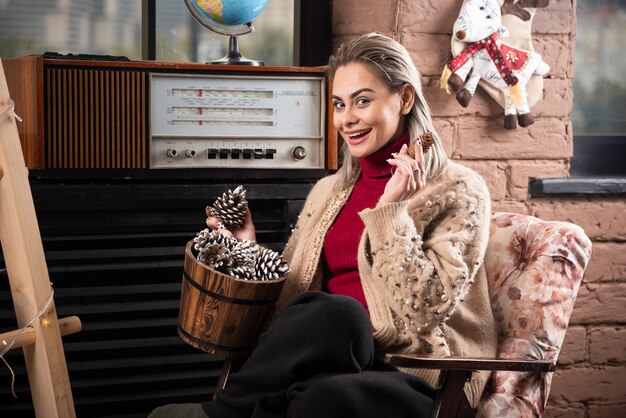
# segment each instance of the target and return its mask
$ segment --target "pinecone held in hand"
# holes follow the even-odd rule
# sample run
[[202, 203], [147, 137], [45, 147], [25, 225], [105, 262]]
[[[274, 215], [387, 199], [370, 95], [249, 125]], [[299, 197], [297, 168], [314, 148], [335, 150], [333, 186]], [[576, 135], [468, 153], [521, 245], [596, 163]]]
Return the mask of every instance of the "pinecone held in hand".
[[[196, 256], [197, 260], [205, 264], [210, 268], [230, 276], [240, 279], [258, 281], [278, 280], [284, 278], [290, 271], [289, 265], [279, 253], [248, 240], [240, 240], [223, 234], [218, 231], [212, 231], [207, 228], [197, 233], [194, 239], [194, 248], [197, 252]], [[243, 225], [247, 210], [246, 190], [239, 186], [233, 191], [229, 190], [216, 200], [211, 211], [211, 215], [219, 218], [226, 227], [238, 227]]]
[[231, 191], [230, 189], [214, 202], [211, 211], [211, 215], [221, 220], [226, 228], [233, 227], [240, 227], [243, 225], [247, 211], [248, 203], [246, 199], [246, 191], [241, 184], [238, 187]]

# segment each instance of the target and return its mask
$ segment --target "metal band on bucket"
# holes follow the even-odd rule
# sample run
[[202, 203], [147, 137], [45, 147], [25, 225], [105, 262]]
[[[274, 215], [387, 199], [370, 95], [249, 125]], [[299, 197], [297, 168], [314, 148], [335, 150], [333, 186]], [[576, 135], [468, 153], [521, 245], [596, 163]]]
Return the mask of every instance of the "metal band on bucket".
[[228, 346], [217, 344], [210, 343], [193, 336], [189, 333], [178, 322], [178, 326], [177, 326], [179, 334], [184, 338], [194, 343], [206, 348], [210, 350], [216, 350], [230, 352], [248, 352], [252, 350], [252, 347], [236, 347]]
[[193, 278], [188, 275], [186, 271], [183, 271], [183, 276], [187, 282], [202, 293], [207, 295], [215, 299], [226, 302], [234, 304], [245, 305], [264, 305], [271, 304], [276, 302], [277, 298], [261, 300], [251, 300], [245, 299], [233, 298], [216, 293], [203, 287], [193, 280]]

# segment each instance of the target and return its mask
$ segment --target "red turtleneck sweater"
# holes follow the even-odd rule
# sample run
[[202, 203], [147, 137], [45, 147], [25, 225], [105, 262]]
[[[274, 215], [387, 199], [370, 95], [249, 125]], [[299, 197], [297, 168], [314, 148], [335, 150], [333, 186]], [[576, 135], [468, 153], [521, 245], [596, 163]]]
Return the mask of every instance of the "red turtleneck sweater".
[[391, 165], [385, 161], [391, 157], [391, 153], [399, 151], [403, 144], [408, 143], [408, 133], [397, 140], [385, 146], [371, 155], [360, 159], [361, 173], [349, 198], [326, 235], [324, 246], [324, 256], [329, 274], [325, 282], [325, 288], [329, 293], [346, 295], [354, 298], [358, 301], [367, 309], [367, 304], [360, 280], [357, 263], [357, 254], [359, 242], [364, 230], [364, 225], [358, 213], [367, 208], [374, 208], [377, 204], [391, 175]]

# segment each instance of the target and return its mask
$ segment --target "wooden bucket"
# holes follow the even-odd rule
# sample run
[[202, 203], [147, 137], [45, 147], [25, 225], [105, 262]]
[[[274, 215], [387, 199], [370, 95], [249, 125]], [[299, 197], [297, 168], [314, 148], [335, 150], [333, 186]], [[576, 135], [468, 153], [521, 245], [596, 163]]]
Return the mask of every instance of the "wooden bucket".
[[206, 352], [227, 355], [249, 353], [274, 313], [276, 302], [284, 284], [285, 279], [270, 281], [253, 281], [234, 278], [214, 270], [197, 260], [192, 252], [193, 240], [186, 244], [178, 326], [178, 333], [185, 342]]

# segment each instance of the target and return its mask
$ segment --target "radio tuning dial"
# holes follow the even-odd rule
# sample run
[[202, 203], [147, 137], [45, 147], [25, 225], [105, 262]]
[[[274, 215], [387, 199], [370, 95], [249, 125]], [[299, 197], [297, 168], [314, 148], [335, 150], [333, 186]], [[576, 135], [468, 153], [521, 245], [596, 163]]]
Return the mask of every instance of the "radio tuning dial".
[[168, 149], [167, 148], [166, 153], [167, 157], [172, 158], [176, 157], [177, 155], [177, 151], [174, 149], [170, 149], [172, 148]]
[[300, 146], [295, 146], [292, 151], [292, 155], [294, 159], [299, 161], [303, 160], [306, 156], [307, 155], [306, 150], [304, 147]]

